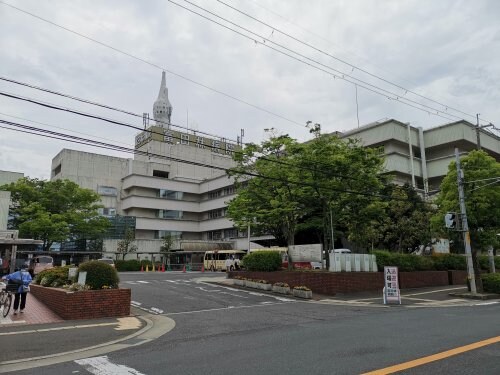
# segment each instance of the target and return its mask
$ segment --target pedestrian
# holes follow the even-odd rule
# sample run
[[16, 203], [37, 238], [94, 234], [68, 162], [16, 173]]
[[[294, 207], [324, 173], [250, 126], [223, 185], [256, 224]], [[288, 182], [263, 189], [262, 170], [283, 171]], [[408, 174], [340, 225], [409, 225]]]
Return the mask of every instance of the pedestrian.
[[231, 267], [232, 263], [230, 256], [227, 256], [225, 262], [226, 272], [229, 272]]
[[18, 285], [17, 292], [15, 293], [14, 304], [14, 309], [13, 314], [17, 315], [18, 310], [20, 307], [20, 312], [23, 313], [26, 305], [26, 298], [29, 291], [29, 285], [33, 279], [30, 274], [23, 266], [20, 270], [8, 275], [1, 278], [8, 281], [8, 284]]

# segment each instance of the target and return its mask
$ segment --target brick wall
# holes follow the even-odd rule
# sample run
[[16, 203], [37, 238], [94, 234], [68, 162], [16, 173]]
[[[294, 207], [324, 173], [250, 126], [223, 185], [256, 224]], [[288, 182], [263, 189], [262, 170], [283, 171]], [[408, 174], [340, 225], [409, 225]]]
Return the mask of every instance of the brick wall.
[[121, 317], [130, 315], [131, 289], [115, 289], [69, 292], [63, 289], [44, 287], [37, 285], [30, 285], [31, 292], [35, 297], [63, 319], [67, 320], [86, 319], [91, 319], [107, 317]]
[[[253, 279], [263, 279], [272, 283], [279, 282], [287, 282], [291, 287], [302, 285], [309, 287], [315, 293], [327, 295], [334, 295], [338, 293], [351, 293], [376, 290], [381, 291], [384, 286], [383, 272], [337, 272], [339, 273], [316, 271], [287, 271], [265, 272], [236, 271], [228, 273], [228, 277], [232, 278], [237, 275]], [[419, 272], [399, 272], [400, 288], [403, 289], [449, 285], [448, 276], [448, 271], [423, 271]]]
[[449, 272], [448, 270], [449, 278], [449, 284], [452, 285], [463, 285], [467, 284], [467, 279], [468, 275], [467, 271], [463, 270], [450, 270]]

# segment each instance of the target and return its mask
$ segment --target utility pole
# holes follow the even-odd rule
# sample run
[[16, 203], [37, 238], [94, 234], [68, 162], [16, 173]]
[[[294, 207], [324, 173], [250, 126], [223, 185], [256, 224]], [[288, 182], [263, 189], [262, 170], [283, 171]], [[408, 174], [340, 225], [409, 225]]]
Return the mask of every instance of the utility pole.
[[480, 113], [476, 114], [477, 121], [476, 126], [476, 130], [477, 146], [477, 150], [481, 150], [480, 137], [480, 131], [479, 118], [479, 114]]
[[466, 258], [467, 262], [468, 279], [470, 280], [471, 294], [477, 294], [476, 284], [474, 271], [473, 264], [471, 247], [470, 242], [470, 236], [466, 212], [465, 200], [464, 196], [463, 185], [463, 172], [461, 168], [458, 148], [455, 148], [455, 153], [457, 173], [457, 178], [459, 198], [460, 208], [461, 212], [462, 230], [464, 237]]

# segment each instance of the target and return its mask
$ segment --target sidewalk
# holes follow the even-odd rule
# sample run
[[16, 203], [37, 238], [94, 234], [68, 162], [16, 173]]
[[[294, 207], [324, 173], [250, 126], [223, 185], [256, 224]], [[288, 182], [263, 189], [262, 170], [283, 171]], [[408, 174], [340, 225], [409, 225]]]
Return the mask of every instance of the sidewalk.
[[6, 326], [17, 325], [40, 324], [64, 322], [61, 318], [49, 309], [40, 301], [35, 298], [32, 294], [28, 293], [26, 303], [26, 307], [24, 313], [13, 314], [13, 301], [9, 314], [6, 318], [0, 317], [0, 330]]

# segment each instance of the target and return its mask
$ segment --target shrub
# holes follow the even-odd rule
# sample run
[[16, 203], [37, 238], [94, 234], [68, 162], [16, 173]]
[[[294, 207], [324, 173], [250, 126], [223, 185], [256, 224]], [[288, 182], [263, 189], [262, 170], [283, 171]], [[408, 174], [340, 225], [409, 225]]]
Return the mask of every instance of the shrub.
[[87, 272], [86, 283], [91, 289], [96, 290], [102, 289], [103, 286], [106, 286], [114, 288], [118, 287], [119, 279], [116, 269], [109, 264], [97, 261], [90, 261], [88, 262], [82, 263], [78, 269], [78, 272]]
[[49, 269], [44, 270], [39, 273], [35, 278], [34, 283], [40, 285], [45, 286], [49, 286], [58, 287], [68, 283], [68, 274], [70, 266], [66, 266], [62, 267], [56, 267]]
[[490, 273], [489, 274], [485, 274], [481, 275], [481, 277], [483, 284], [483, 288], [485, 292], [494, 293], [500, 294], [500, 276], [499, 272], [494, 274]]
[[140, 271], [141, 267], [141, 262], [138, 260], [116, 260], [115, 263], [116, 270], [121, 272], [122, 271]]
[[377, 264], [379, 271], [383, 271], [384, 266], [397, 266], [399, 270], [404, 272], [417, 271], [434, 270], [434, 264], [431, 258], [423, 256], [419, 256], [410, 254], [406, 254], [392, 253], [385, 251], [376, 251], [372, 253], [376, 255]]
[[[481, 255], [483, 256], [478, 256], [478, 258], [479, 264], [481, 269], [489, 271], [490, 269], [489, 260], [489, 256], [485, 255]], [[500, 268], [500, 256], [494, 256], [494, 259], [495, 267], [498, 271]]]
[[285, 288], [289, 287], [289, 284], [282, 282], [277, 282], [273, 284], [274, 286], [279, 287], [285, 287]]
[[297, 290], [310, 291], [311, 289], [306, 286], [295, 286], [293, 289]]
[[438, 255], [433, 255], [432, 258], [436, 270], [467, 270], [466, 258], [465, 256], [456, 254], [440, 254]]
[[274, 271], [278, 270], [281, 266], [282, 262], [282, 258], [280, 253], [276, 251], [257, 251], [250, 254], [245, 255], [243, 259], [244, 264], [246, 269], [250, 271]]

